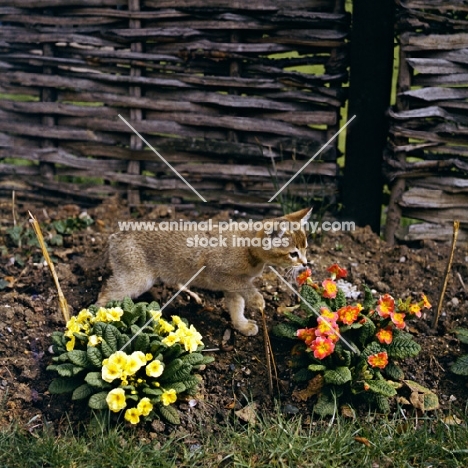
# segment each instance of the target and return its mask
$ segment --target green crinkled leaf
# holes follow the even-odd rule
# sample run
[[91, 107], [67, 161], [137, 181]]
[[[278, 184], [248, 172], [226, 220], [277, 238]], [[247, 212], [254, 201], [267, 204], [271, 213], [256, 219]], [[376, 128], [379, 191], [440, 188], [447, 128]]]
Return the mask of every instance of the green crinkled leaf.
[[288, 319], [291, 323], [296, 325], [296, 330], [299, 326], [299, 328], [305, 328], [307, 325], [308, 320], [304, 318], [300, 317], [293, 313], [287, 311], [283, 313], [284, 317]]
[[195, 352], [183, 356], [181, 359], [184, 363], [187, 363], [193, 366], [201, 364], [204, 360], [204, 356], [200, 353]]
[[102, 377], [101, 372], [89, 372], [86, 376], [84, 380], [90, 385], [97, 388], [103, 388], [110, 387], [110, 384], [103, 380]]
[[114, 352], [111, 346], [109, 346], [107, 342], [103, 339], [101, 343], [100, 344], [100, 348], [104, 357], [107, 358], [109, 358]]
[[275, 336], [285, 338], [293, 339], [297, 339], [297, 327], [291, 324], [281, 323], [273, 327], [272, 332]]
[[127, 297], [125, 297], [122, 302], [120, 307], [121, 307], [124, 312], [130, 313], [133, 311], [134, 303], [131, 298]]
[[351, 372], [349, 368], [344, 366], [342, 367], [338, 367], [332, 370], [328, 370], [324, 372], [324, 379], [326, 384], [338, 385], [342, 385], [351, 380], [352, 378]]
[[46, 368], [47, 371], [56, 371], [57, 369], [57, 365], [53, 364], [52, 365], [48, 365]]
[[326, 366], [319, 364], [310, 364], [307, 369], [313, 372], [318, 372], [323, 371], [327, 369]]
[[118, 348], [118, 341], [120, 334], [119, 330], [113, 325], [109, 323], [105, 330], [104, 334], [104, 338], [106, 342], [112, 350], [114, 352], [116, 352]]
[[108, 409], [108, 405], [106, 401], [106, 398], [108, 394], [108, 392], [100, 392], [91, 396], [88, 403], [89, 407], [93, 409], [98, 410]]
[[199, 378], [198, 378], [194, 375], [192, 375], [186, 379], [184, 379], [183, 383], [187, 389], [192, 388], [197, 388], [201, 381], [201, 377]]
[[159, 303], [155, 301], [153, 301], [147, 305], [147, 311], [152, 311], [150, 310], [159, 311], [161, 310]]
[[322, 301], [322, 299], [320, 295], [315, 289], [308, 285], [303, 285], [300, 291], [301, 296], [304, 300], [301, 299], [301, 308], [309, 315], [318, 313], [319, 305]]
[[167, 362], [177, 358], [186, 351], [185, 350], [180, 344], [176, 344], [174, 345], [166, 348], [166, 351], [164, 351], [164, 361]]
[[64, 345], [64, 340], [63, 342], [64, 336], [64, 332], [54, 331], [51, 336], [52, 342], [55, 345], [59, 347], [63, 347]]
[[379, 412], [386, 414], [390, 413], [390, 406], [389, 401], [387, 397], [379, 394], [375, 394], [374, 397], [374, 401], [377, 408]]
[[77, 400], [84, 399], [93, 394], [95, 390], [94, 389], [93, 387], [87, 384], [82, 384], [84, 385], [81, 385], [73, 391], [72, 398], [72, 400]]
[[347, 300], [344, 292], [339, 288], [338, 289], [337, 294], [334, 300], [334, 305], [333, 310], [337, 310], [347, 305]]
[[352, 355], [351, 352], [346, 349], [345, 350], [343, 346], [340, 342], [336, 344], [335, 349], [334, 358], [340, 366], [349, 367], [351, 364]]
[[365, 382], [369, 387], [368, 391], [388, 397], [392, 397], [397, 393], [395, 388], [384, 380], [369, 380]]
[[362, 304], [365, 310], [371, 310], [375, 308], [376, 300], [373, 296], [372, 292], [368, 286], [364, 285], [363, 287], [364, 291], [364, 299]]
[[81, 367], [85, 368], [89, 366], [91, 364], [87, 356], [87, 352], [86, 351], [78, 350], [72, 350], [67, 353], [69, 361], [74, 364]]
[[362, 352], [361, 354], [361, 358], [367, 360], [368, 357], [372, 355], [376, 354], [382, 351], [383, 349], [381, 345], [379, 343], [375, 342], [370, 342], [365, 348]]
[[375, 325], [371, 319], [367, 318], [360, 329], [359, 328], [358, 340], [361, 344], [362, 345], [363, 345], [374, 335], [376, 330], [376, 326]]
[[75, 364], [69, 363], [64, 363], [57, 366], [56, 370], [60, 376], [65, 377], [71, 377], [76, 375], [82, 371], [84, 370], [84, 368], [73, 365]]
[[392, 362], [391, 362], [385, 367], [384, 372], [389, 378], [396, 381], [404, 379], [404, 373], [402, 369], [396, 364]]
[[304, 368], [300, 368], [299, 371], [294, 374], [293, 379], [296, 382], [304, 382], [308, 381], [314, 377], [314, 373], [309, 370], [310, 369]]
[[455, 335], [456, 334], [459, 341], [465, 344], [468, 344], [468, 329], [464, 328], [458, 328], [454, 330]]
[[203, 359], [203, 361], [199, 364], [204, 365], [209, 364], [215, 361], [215, 358], [212, 356], [204, 356]]
[[185, 364], [176, 371], [170, 372], [166, 372], [167, 367], [160, 378], [161, 383], [171, 384], [175, 382], [183, 381], [190, 376], [193, 367], [189, 364]]
[[333, 415], [336, 410], [336, 406], [334, 398], [329, 394], [324, 392], [320, 394], [316, 403], [314, 406], [314, 412], [322, 417], [329, 416]]
[[129, 341], [130, 339], [127, 334], [121, 333], [119, 337], [118, 338], [118, 349], [120, 349], [124, 348]]
[[96, 347], [88, 346], [87, 349], [86, 353], [89, 360], [93, 365], [97, 367], [101, 367], [102, 365], [103, 358], [102, 354], [98, 348]]
[[89, 336], [83, 333], [78, 332], [74, 332], [73, 334], [77, 340], [84, 342], [87, 342]]
[[96, 322], [94, 325], [93, 330], [95, 335], [97, 335], [103, 337], [106, 329], [107, 328], [107, 324], [102, 322]]
[[388, 347], [386, 351], [389, 357], [399, 360], [411, 357], [417, 356], [421, 350], [421, 346], [417, 343], [411, 339], [411, 340], [400, 338], [394, 338], [392, 342]]
[[50, 384], [48, 389], [51, 394], [60, 394], [72, 392], [74, 390], [80, 385], [82, 381], [81, 379], [65, 378], [55, 378]]
[[[174, 359], [173, 361], [166, 365], [164, 371], [163, 376], [167, 375], [171, 375], [175, 372], [177, 371], [184, 366], [184, 362], [181, 359], [177, 358], [179, 359]], [[164, 359], [164, 363], [165, 362], [169, 361], [166, 359]]]
[[149, 349], [149, 345], [150, 341], [148, 335], [142, 332], [137, 336], [133, 342], [133, 347], [134, 351], [140, 351], [144, 353], [148, 352]]
[[143, 391], [144, 394], [152, 396], [158, 396], [162, 395], [163, 392], [164, 391], [159, 388], [144, 388]]
[[171, 388], [175, 390], [177, 394], [182, 393], [186, 390], [186, 387], [184, 383], [179, 381], [177, 382], [171, 383]]
[[468, 354], [462, 356], [458, 358], [454, 364], [450, 367], [450, 370], [454, 373], [458, 375], [464, 376], [468, 376]]
[[180, 424], [180, 418], [178, 413], [176, 409], [172, 406], [166, 406], [160, 405], [158, 408], [159, 412], [164, 419], [168, 422], [172, 424], [176, 425]]

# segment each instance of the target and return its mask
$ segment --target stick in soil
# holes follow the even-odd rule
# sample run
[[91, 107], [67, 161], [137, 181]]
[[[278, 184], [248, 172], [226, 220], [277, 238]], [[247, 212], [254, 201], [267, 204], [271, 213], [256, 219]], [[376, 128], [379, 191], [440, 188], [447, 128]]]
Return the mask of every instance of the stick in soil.
[[31, 213], [29, 210], [30, 221], [32, 225], [42, 251], [42, 253], [51, 273], [57, 290], [59, 302], [59, 306], [64, 318], [66, 324], [70, 318], [69, 314], [69, 310], [67, 301], [61, 289], [58, 278], [46, 247], [40, 226], [38, 222]]
[[449, 274], [452, 266], [455, 249], [456, 244], [459, 232], [460, 223], [457, 219], [453, 223], [453, 234], [452, 241], [451, 250], [448, 262], [446, 268], [444, 276], [444, 280], [438, 303], [437, 310], [436, 314], [433, 321], [432, 326], [436, 330], [438, 323], [442, 307], [443, 300], [447, 287]]
[[275, 360], [274, 356], [272, 351], [271, 342], [269, 338], [265, 314], [263, 309], [261, 309], [264, 340], [265, 355], [268, 375], [269, 393], [272, 397], [274, 392], [273, 383], [273, 377], [272, 368], [275, 375], [275, 379], [278, 384], [278, 378]]

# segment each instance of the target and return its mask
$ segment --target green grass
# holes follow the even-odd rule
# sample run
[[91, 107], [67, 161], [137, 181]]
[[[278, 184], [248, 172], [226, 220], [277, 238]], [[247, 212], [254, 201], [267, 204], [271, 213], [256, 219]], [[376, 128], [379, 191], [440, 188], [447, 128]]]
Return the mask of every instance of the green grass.
[[[327, 421], [307, 422], [301, 418], [288, 419], [279, 414], [259, 417], [256, 425], [227, 422], [219, 432], [209, 432], [209, 424], [205, 424], [195, 433], [184, 436], [179, 435], [165, 436], [160, 434], [153, 440], [148, 436], [130, 429], [116, 428], [105, 431], [78, 434], [76, 430], [69, 429], [57, 436], [46, 430], [31, 433], [13, 426], [0, 432], [0, 466], [7, 468], [64, 467], [96, 468], [101, 467], [146, 467], [266, 467], [321, 467], [325, 468], [342, 467], [465, 467], [468, 462], [468, 430], [466, 424], [451, 426], [431, 417], [415, 420], [376, 418], [370, 415], [358, 422], [337, 418], [331, 425]], [[359, 442], [354, 437], [364, 438]]]

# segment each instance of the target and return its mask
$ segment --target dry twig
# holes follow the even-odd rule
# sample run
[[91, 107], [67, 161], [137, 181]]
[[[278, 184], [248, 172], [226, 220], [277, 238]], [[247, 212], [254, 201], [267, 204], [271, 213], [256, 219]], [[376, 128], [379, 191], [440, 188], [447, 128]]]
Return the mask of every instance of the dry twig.
[[31, 213], [29, 210], [30, 222], [31, 222], [42, 251], [44, 257], [54, 280], [58, 295], [59, 302], [59, 306], [64, 318], [66, 324], [70, 320], [68, 304], [64, 295], [61, 289], [58, 278], [46, 247], [40, 226], [38, 222]]

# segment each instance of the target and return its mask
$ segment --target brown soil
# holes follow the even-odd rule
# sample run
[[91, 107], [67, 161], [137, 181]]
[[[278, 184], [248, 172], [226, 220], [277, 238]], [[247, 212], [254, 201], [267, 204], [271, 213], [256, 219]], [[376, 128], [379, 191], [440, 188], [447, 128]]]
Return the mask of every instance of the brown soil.
[[[0, 371], [0, 426], [16, 421], [31, 430], [47, 422], [57, 429], [69, 419], [77, 421], [88, 413], [86, 409], [66, 397], [49, 395], [47, 389], [52, 377], [45, 369], [50, 362], [50, 333], [63, 327], [63, 320], [57, 308], [57, 294], [48, 269], [41, 264], [32, 263], [38, 256], [38, 248], [15, 248], [4, 230], [12, 225], [11, 203], [4, 202], [0, 207], [1, 232], [5, 246], [1, 259], [0, 278], [9, 284], [0, 291], [0, 352], [2, 364]], [[268, 393], [268, 384], [262, 335], [248, 338], [233, 331], [227, 346], [221, 346], [223, 336], [230, 325], [221, 294], [197, 290], [204, 300], [204, 307], [197, 305], [183, 293], [164, 311], [168, 316], [176, 313], [187, 318], [204, 336], [205, 345], [217, 360], [203, 372], [204, 386], [194, 407], [184, 401], [178, 406], [184, 418], [181, 430], [191, 430], [198, 422], [214, 428], [230, 414], [252, 400], [267, 411], [274, 411], [274, 404]], [[416, 248], [404, 246], [389, 247], [368, 229], [359, 229], [350, 233], [329, 233], [310, 242], [309, 258], [313, 263], [313, 275], [318, 279], [324, 278], [326, 267], [336, 262], [348, 269], [350, 282], [357, 285], [365, 283], [380, 293], [389, 292], [396, 297], [419, 296], [420, 292], [426, 293], [435, 309], [449, 253], [448, 246], [430, 242]], [[404, 363], [405, 375], [437, 393], [444, 411], [454, 406], [463, 408], [468, 398], [467, 380], [450, 373], [448, 367], [461, 352], [459, 343], [451, 332], [458, 326], [468, 327], [468, 301], [462, 282], [468, 283], [468, 266], [466, 254], [460, 247], [456, 253], [437, 331], [431, 330], [432, 313], [413, 323], [411, 331], [423, 349], [419, 356]], [[87, 211], [96, 222], [84, 230], [64, 237], [64, 246], [53, 248], [53, 255], [58, 258], [57, 269], [63, 291], [73, 311], [77, 312], [95, 301], [106, 272], [100, 256], [108, 234], [115, 230], [116, 220], [130, 219], [128, 211], [114, 199], [103, 205]], [[307, 411], [310, 415], [312, 404], [296, 402], [291, 395], [295, 388], [287, 363], [289, 348], [285, 343], [272, 339], [280, 378], [281, 406], [286, 412]], [[281, 320], [278, 307], [296, 304], [296, 299], [271, 271], [256, 281], [266, 300], [269, 327]], [[28, 208], [41, 219], [59, 220], [79, 214], [82, 210], [73, 204], [58, 207], [19, 204], [17, 218], [19, 222], [26, 220]], [[170, 215], [164, 206], [150, 211], [143, 211], [138, 214], [146, 219]], [[151, 434], [174, 429], [156, 421], [148, 428]], [[160, 285], [160, 303], [165, 304], [175, 292]], [[27, 262], [22, 266], [12, 260], [16, 255]], [[185, 212], [190, 219], [201, 214]]]

